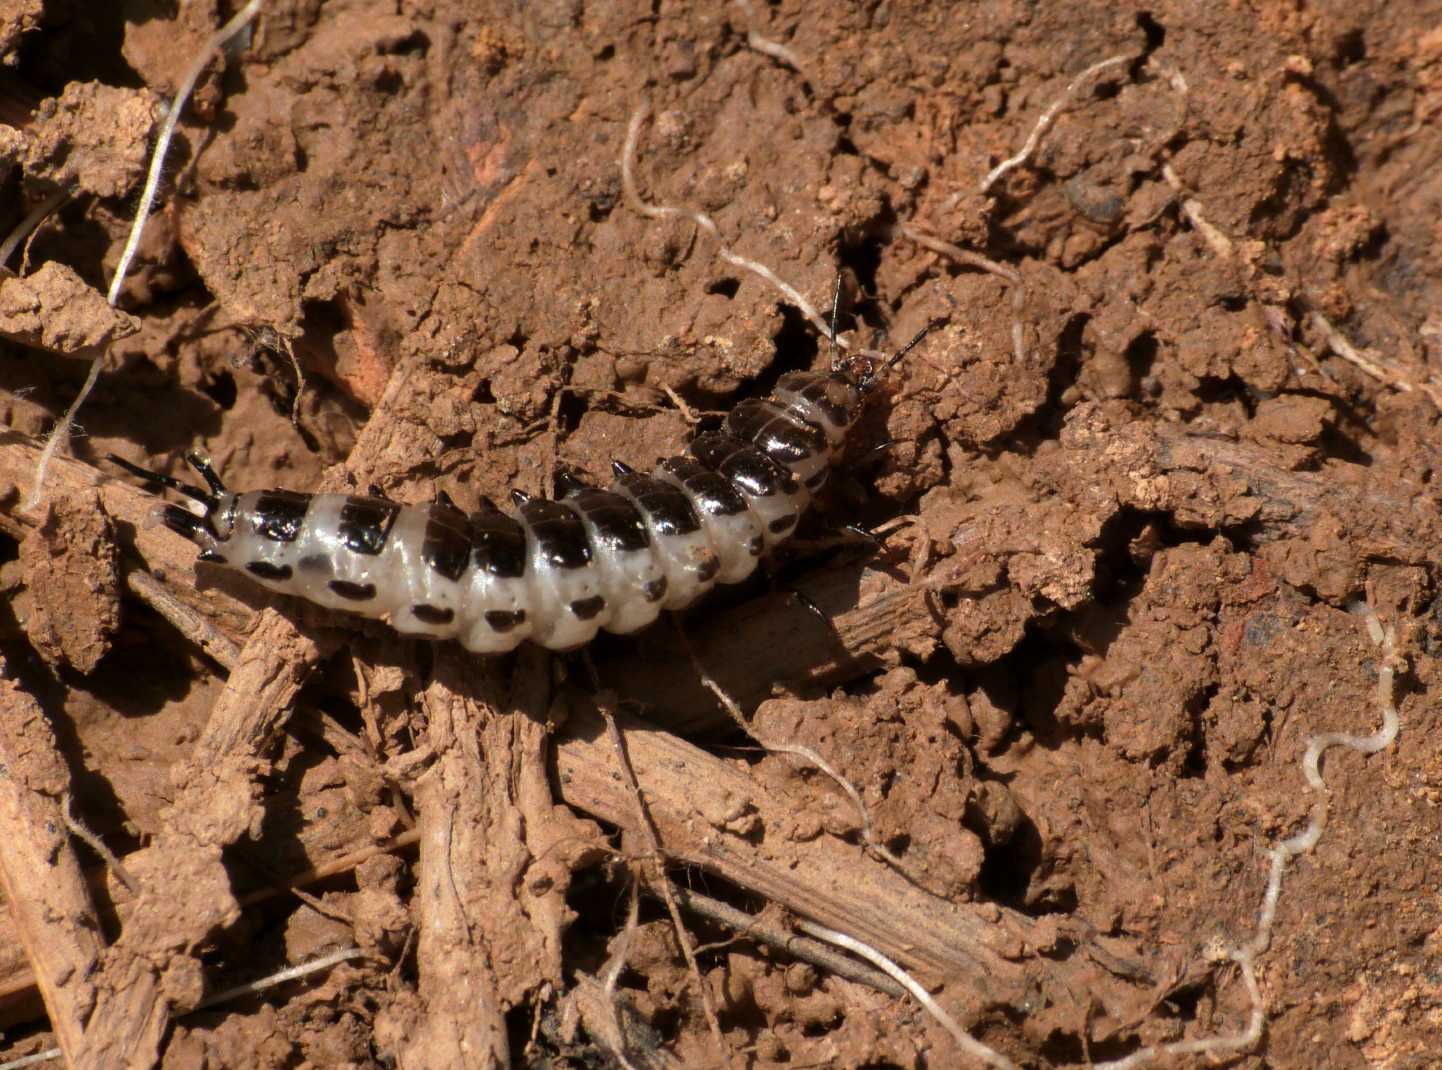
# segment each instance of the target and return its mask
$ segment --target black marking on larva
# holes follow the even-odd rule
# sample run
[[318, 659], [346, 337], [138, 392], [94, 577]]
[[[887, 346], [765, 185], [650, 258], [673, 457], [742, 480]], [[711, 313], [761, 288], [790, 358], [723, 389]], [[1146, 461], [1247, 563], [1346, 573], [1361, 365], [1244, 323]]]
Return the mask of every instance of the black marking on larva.
[[693, 456], [702, 464], [717, 471], [742, 491], [761, 497], [771, 496], [779, 493], [794, 494], [800, 487], [794, 476], [760, 449], [724, 432], [707, 432], [693, 440], [689, 448]]
[[692, 459], [684, 457], [675, 457], [661, 461], [658, 467], [682, 482], [686, 491], [701, 510], [711, 516], [732, 516], [745, 512], [747, 507], [746, 501], [731, 483], [724, 477]]
[[354, 553], [370, 556], [380, 555], [402, 506], [379, 498], [353, 497], [347, 498], [340, 512], [338, 530], [344, 545]]
[[661, 601], [667, 594], [669, 587], [667, 578], [663, 576], [647, 582], [643, 585], [642, 592], [647, 601], [653, 603]]
[[769, 531], [775, 534], [780, 534], [789, 530], [795, 526], [799, 517], [795, 514], [788, 515], [779, 517], [771, 521], [768, 525]]
[[333, 563], [330, 557], [324, 554], [311, 554], [301, 557], [297, 562], [297, 567], [303, 573], [327, 573], [333, 571]]
[[488, 625], [497, 633], [504, 633], [513, 630], [526, 620], [526, 612], [522, 610], [507, 611], [497, 610], [486, 611], [484, 617]]
[[206, 528], [206, 519], [197, 516], [185, 508], [175, 505], [166, 505], [161, 512], [162, 522], [171, 530], [190, 540], [195, 541], [198, 533]]
[[623, 462], [613, 459], [612, 462], [612, 467], [614, 475], [619, 478], [635, 474], [636, 470]]
[[630, 499], [616, 493], [590, 488], [582, 488], [564, 498], [564, 504], [581, 514], [590, 522], [594, 538], [608, 547], [624, 552], [636, 552], [646, 549], [651, 542], [643, 517]]
[[709, 554], [695, 567], [695, 574], [700, 581], [707, 582], [713, 579], [719, 572], [721, 567], [719, 558], [713, 554]]
[[252, 561], [245, 564], [245, 569], [253, 575], [263, 580], [276, 581], [286, 581], [292, 578], [293, 571], [290, 565], [279, 565], [265, 561]]
[[825, 485], [829, 475], [829, 469], [822, 468], [812, 476], [803, 482], [805, 486], [812, 493], [819, 491], [821, 487]]
[[327, 585], [330, 590], [340, 597], [352, 601], [368, 601], [374, 598], [376, 594], [376, 586], [371, 583], [359, 583], [342, 580], [332, 580]]
[[518, 489], [511, 489], [510, 496], [513, 504], [519, 507], [523, 506], [532, 500], [532, 496], [525, 492]]
[[501, 579], [517, 579], [525, 575], [527, 542], [524, 528], [518, 521], [502, 512], [489, 502], [483, 501], [477, 511], [468, 517], [469, 536], [472, 550], [472, 562], [475, 568]]
[[734, 436], [757, 447], [781, 465], [790, 465], [826, 452], [828, 445], [824, 431], [817, 425], [803, 418], [774, 401], [767, 399], [749, 399], [741, 402], [727, 415], [724, 424], [725, 430]]
[[525, 496], [525, 501], [519, 504], [520, 515], [529, 528], [536, 544], [539, 562], [547, 566], [570, 570], [583, 568], [592, 561], [592, 552], [584, 525], [575, 512], [558, 502]]
[[428, 507], [426, 524], [421, 549], [421, 558], [431, 569], [452, 582], [459, 581], [470, 561], [472, 545], [467, 518], [459, 509], [441, 504]]
[[603, 596], [598, 595], [587, 598], [571, 601], [569, 609], [579, 620], [588, 621], [593, 619], [605, 609], [606, 601]]
[[427, 604], [415, 604], [410, 607], [410, 612], [415, 618], [423, 623], [436, 626], [449, 624], [455, 619], [455, 613], [453, 609], [434, 606]]
[[752, 536], [748, 541], [747, 548], [750, 554], [755, 557], [760, 557], [764, 547], [764, 542], [761, 536]]
[[260, 492], [249, 512], [255, 531], [267, 540], [283, 543], [293, 542], [299, 536], [312, 495], [279, 490]]
[[700, 529], [701, 522], [688, 496], [677, 486], [649, 475], [629, 471], [621, 476], [616, 483], [632, 495], [639, 507], [652, 521], [658, 533], [664, 536], [682, 536], [694, 533]]
[[197, 557], [197, 561], [211, 564], [224, 565], [229, 561], [224, 555], [208, 550], [203, 550]]

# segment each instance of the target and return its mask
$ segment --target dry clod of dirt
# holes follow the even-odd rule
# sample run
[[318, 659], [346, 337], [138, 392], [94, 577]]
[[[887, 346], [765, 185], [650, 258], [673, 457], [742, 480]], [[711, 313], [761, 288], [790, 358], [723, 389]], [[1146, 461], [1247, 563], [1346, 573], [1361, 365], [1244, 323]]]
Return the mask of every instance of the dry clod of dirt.
[[110, 307], [104, 297], [64, 264], [51, 261], [43, 264], [26, 277], [0, 277], [0, 335], [24, 346], [68, 355], [81, 354], [100, 349], [119, 339], [136, 333], [140, 328], [133, 316]]

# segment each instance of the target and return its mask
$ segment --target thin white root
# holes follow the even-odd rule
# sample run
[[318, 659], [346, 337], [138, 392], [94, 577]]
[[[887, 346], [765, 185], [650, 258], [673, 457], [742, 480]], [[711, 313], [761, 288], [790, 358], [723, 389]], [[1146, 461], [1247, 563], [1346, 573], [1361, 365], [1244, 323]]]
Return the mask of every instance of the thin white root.
[[757, 19], [753, 5], [747, 0], [734, 0], [735, 5], [745, 14], [747, 23], [747, 45], [753, 50], [776, 59], [804, 76], [806, 72], [798, 54], [789, 47], [764, 37], [752, 28]]
[[[652, 205], [642, 198], [635, 183], [634, 160], [641, 130], [651, 113], [649, 104], [643, 101], [630, 118], [621, 158], [621, 166], [623, 193], [628, 206], [640, 215], [653, 219], [682, 218], [691, 220], [717, 243], [717, 255], [721, 260], [758, 276], [777, 290], [807, 318], [822, 336], [830, 337], [830, 326], [804, 296], [765, 265], [737, 254], [722, 240], [715, 222], [705, 212], [666, 205]], [[854, 346], [848, 339], [839, 338], [835, 341], [839, 347], [869, 359], [884, 359], [888, 354]]]
[[61, 798], [61, 811], [62, 817], [70, 833], [85, 842], [105, 863], [113, 874], [132, 896], [139, 896], [140, 890], [138, 883], [119, 859], [109, 848], [100, 837], [73, 815], [73, 797], [67, 791]]
[[1312, 311], [1311, 316], [1312, 324], [1326, 340], [1328, 346], [1336, 355], [1353, 364], [1370, 376], [1403, 392], [1411, 392], [1414, 388], [1412, 383], [1366, 357], [1319, 311]]
[[1005, 279], [1012, 287], [1012, 307], [1013, 311], [1012, 334], [1014, 357], [1018, 368], [1024, 365], [1026, 356], [1023, 319], [1026, 293], [1020, 274], [1013, 269], [980, 254], [970, 251], [920, 230], [908, 224], [901, 224], [894, 228], [894, 232], [922, 246], [962, 264], [975, 267]]
[[[368, 953], [357, 947], [352, 946], [276, 973], [249, 983], [224, 990], [204, 999], [194, 1010], [200, 1010], [264, 991], [270, 988], [326, 970], [342, 962], [357, 958], [366, 957]], [[0, 1064], [0, 1070], [17, 1070], [60, 1058], [63, 1054], [59, 1046]]]
[[972, 1036], [941, 1007], [924, 987], [902, 968], [875, 948], [848, 935], [799, 918], [796, 926], [808, 934], [857, 954], [879, 968], [904, 987], [942, 1027], [946, 1029], [964, 1051], [985, 1065], [1005, 1070], [1020, 1070], [1013, 1061]]
[[224, 1003], [240, 997], [255, 994], [276, 986], [326, 970], [342, 962], [367, 956], [368, 952], [353, 946], [320, 957], [242, 985], [223, 990], [203, 1000], [195, 1009], [199, 1010]]
[[634, 863], [626, 922], [615, 943], [614, 948], [601, 973], [602, 991], [612, 1018], [611, 1024], [615, 1032], [615, 1044], [608, 1044], [612, 1054], [625, 1070], [636, 1070], [624, 1050], [626, 1033], [616, 992], [618, 981], [626, 966], [632, 939], [638, 927], [641, 873], [634, 871]]
[[868, 807], [857, 788], [814, 749], [806, 745], [789, 743], [781, 744], [762, 741], [761, 745], [766, 752], [796, 756], [814, 765], [833, 780], [849, 798], [858, 812], [862, 827], [863, 840], [869, 849], [886, 863], [901, 873], [907, 873], [904, 863], [876, 838]]
[[1161, 168], [1162, 176], [1175, 193], [1182, 197], [1180, 203], [1184, 215], [1196, 231], [1200, 234], [1218, 257], [1226, 259], [1231, 257], [1235, 248], [1232, 239], [1204, 217], [1200, 201], [1184, 196], [1184, 186], [1170, 163], [1164, 163]]
[[1094, 1064], [1093, 1070], [1136, 1070], [1166, 1056], [1192, 1054], [1206, 1054], [1216, 1056], [1249, 1049], [1261, 1039], [1265, 1015], [1262, 998], [1251, 956], [1242, 954], [1238, 949], [1228, 955], [1238, 966], [1251, 1001], [1251, 1011], [1246, 1028], [1234, 1034], [1221, 1034], [1213, 1037], [1146, 1047], [1120, 1060]]
[[1370, 639], [1381, 651], [1376, 700], [1384, 713], [1381, 727], [1373, 734], [1323, 733], [1310, 737], [1301, 764], [1309, 789], [1317, 794], [1307, 824], [1302, 829], [1268, 849], [1269, 873], [1253, 936], [1245, 944], [1229, 948], [1221, 954], [1238, 966], [1252, 1006], [1246, 1027], [1236, 1033], [1143, 1048], [1120, 1060], [1095, 1064], [1094, 1070], [1135, 1070], [1164, 1057], [1183, 1054], [1221, 1055], [1250, 1049], [1260, 1040], [1265, 1023], [1265, 1006], [1255, 974], [1256, 958], [1268, 951], [1287, 864], [1294, 857], [1310, 852], [1321, 839], [1329, 817], [1328, 790], [1321, 774], [1321, 757], [1326, 750], [1339, 746], [1367, 754], [1377, 753], [1394, 743], [1400, 729], [1400, 717], [1395, 704], [1395, 674], [1399, 661], [1395, 647], [1395, 629], [1384, 625], [1369, 607], [1365, 619]]
[[[188, 68], [163, 123], [153, 151], [147, 177], [127, 241], [123, 249], [107, 295], [107, 302], [114, 307], [149, 216], [164, 169], [165, 158], [182, 110], [211, 57], [245, 28], [261, 9], [263, 0], [250, 0], [247, 4], [209, 39]], [[74, 419], [98, 380], [104, 351], [94, 357], [82, 388], [48, 438], [36, 467], [32, 491], [21, 508], [27, 512], [34, 512], [43, 501], [44, 482], [50, 461], [57, 451], [68, 449]]]
[[1021, 151], [1000, 163], [989, 172], [981, 183], [980, 192], [984, 194], [1005, 174], [1026, 162], [1035, 152], [1043, 137], [1061, 112], [1071, 101], [1079, 89], [1104, 70], [1127, 61], [1130, 57], [1122, 54], [1098, 62], [1087, 68], [1073, 79], [1058, 98], [1042, 113]]
[[63, 1053], [59, 1047], [53, 1047], [39, 1052], [0, 1064], [0, 1070], [18, 1070], [54, 1060], [59, 1059]]

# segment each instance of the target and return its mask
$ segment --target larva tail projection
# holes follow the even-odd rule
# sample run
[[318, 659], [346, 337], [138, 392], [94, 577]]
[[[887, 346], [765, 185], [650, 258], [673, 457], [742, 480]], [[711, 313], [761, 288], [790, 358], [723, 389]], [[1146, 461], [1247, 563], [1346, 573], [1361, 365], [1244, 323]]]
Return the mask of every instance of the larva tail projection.
[[474, 653], [505, 653], [527, 639], [553, 650], [571, 650], [592, 640], [600, 629], [626, 634], [648, 626], [665, 610], [685, 609], [718, 583], [738, 583], [753, 573], [762, 554], [789, 537], [835, 462], [877, 376], [921, 342], [928, 326], [879, 368], [855, 374], [841, 361], [830, 371], [785, 374], [769, 398], [742, 401], [728, 413], [720, 430], [701, 434], [690, 443], [688, 456], [663, 459], [649, 475], [614, 461], [615, 479], [608, 490], [573, 483], [555, 502], [513, 490], [514, 513], [484, 502], [467, 515], [444, 498], [428, 506], [405, 506], [381, 497], [271, 490], [230, 493], [207, 459], [192, 450], [186, 457], [207, 485], [193, 486], [111, 455], [111, 460], [157, 488], [176, 490], [199, 505], [198, 511], [168, 504], [159, 511], [164, 524], [201, 547], [200, 560], [243, 571], [265, 588], [388, 622], [397, 632], [457, 640]]

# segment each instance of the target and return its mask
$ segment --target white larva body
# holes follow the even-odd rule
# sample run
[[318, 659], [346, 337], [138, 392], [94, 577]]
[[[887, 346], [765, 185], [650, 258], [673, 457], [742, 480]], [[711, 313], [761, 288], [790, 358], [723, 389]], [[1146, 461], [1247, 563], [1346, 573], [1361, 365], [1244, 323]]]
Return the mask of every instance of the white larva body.
[[489, 504], [468, 515], [447, 502], [406, 507], [382, 498], [273, 490], [231, 494], [204, 461], [191, 459], [210, 485], [209, 493], [119, 462], [154, 483], [180, 490], [204, 505], [200, 514], [168, 505], [162, 519], [202, 547], [202, 560], [238, 569], [269, 589], [386, 621], [399, 632], [459, 641], [475, 653], [505, 653], [526, 639], [559, 651], [588, 643], [602, 629], [625, 634], [649, 626], [663, 610], [685, 609], [718, 583], [737, 583], [752, 574], [762, 553], [790, 536], [842, 447], [861, 406], [865, 387], [845, 371], [785, 375], [771, 399], [741, 402], [728, 416], [722, 430], [698, 436], [686, 457], [667, 458], [648, 476], [616, 463], [616, 480], [609, 490], [575, 486], [555, 502], [514, 493], [515, 512], [504, 512]]

